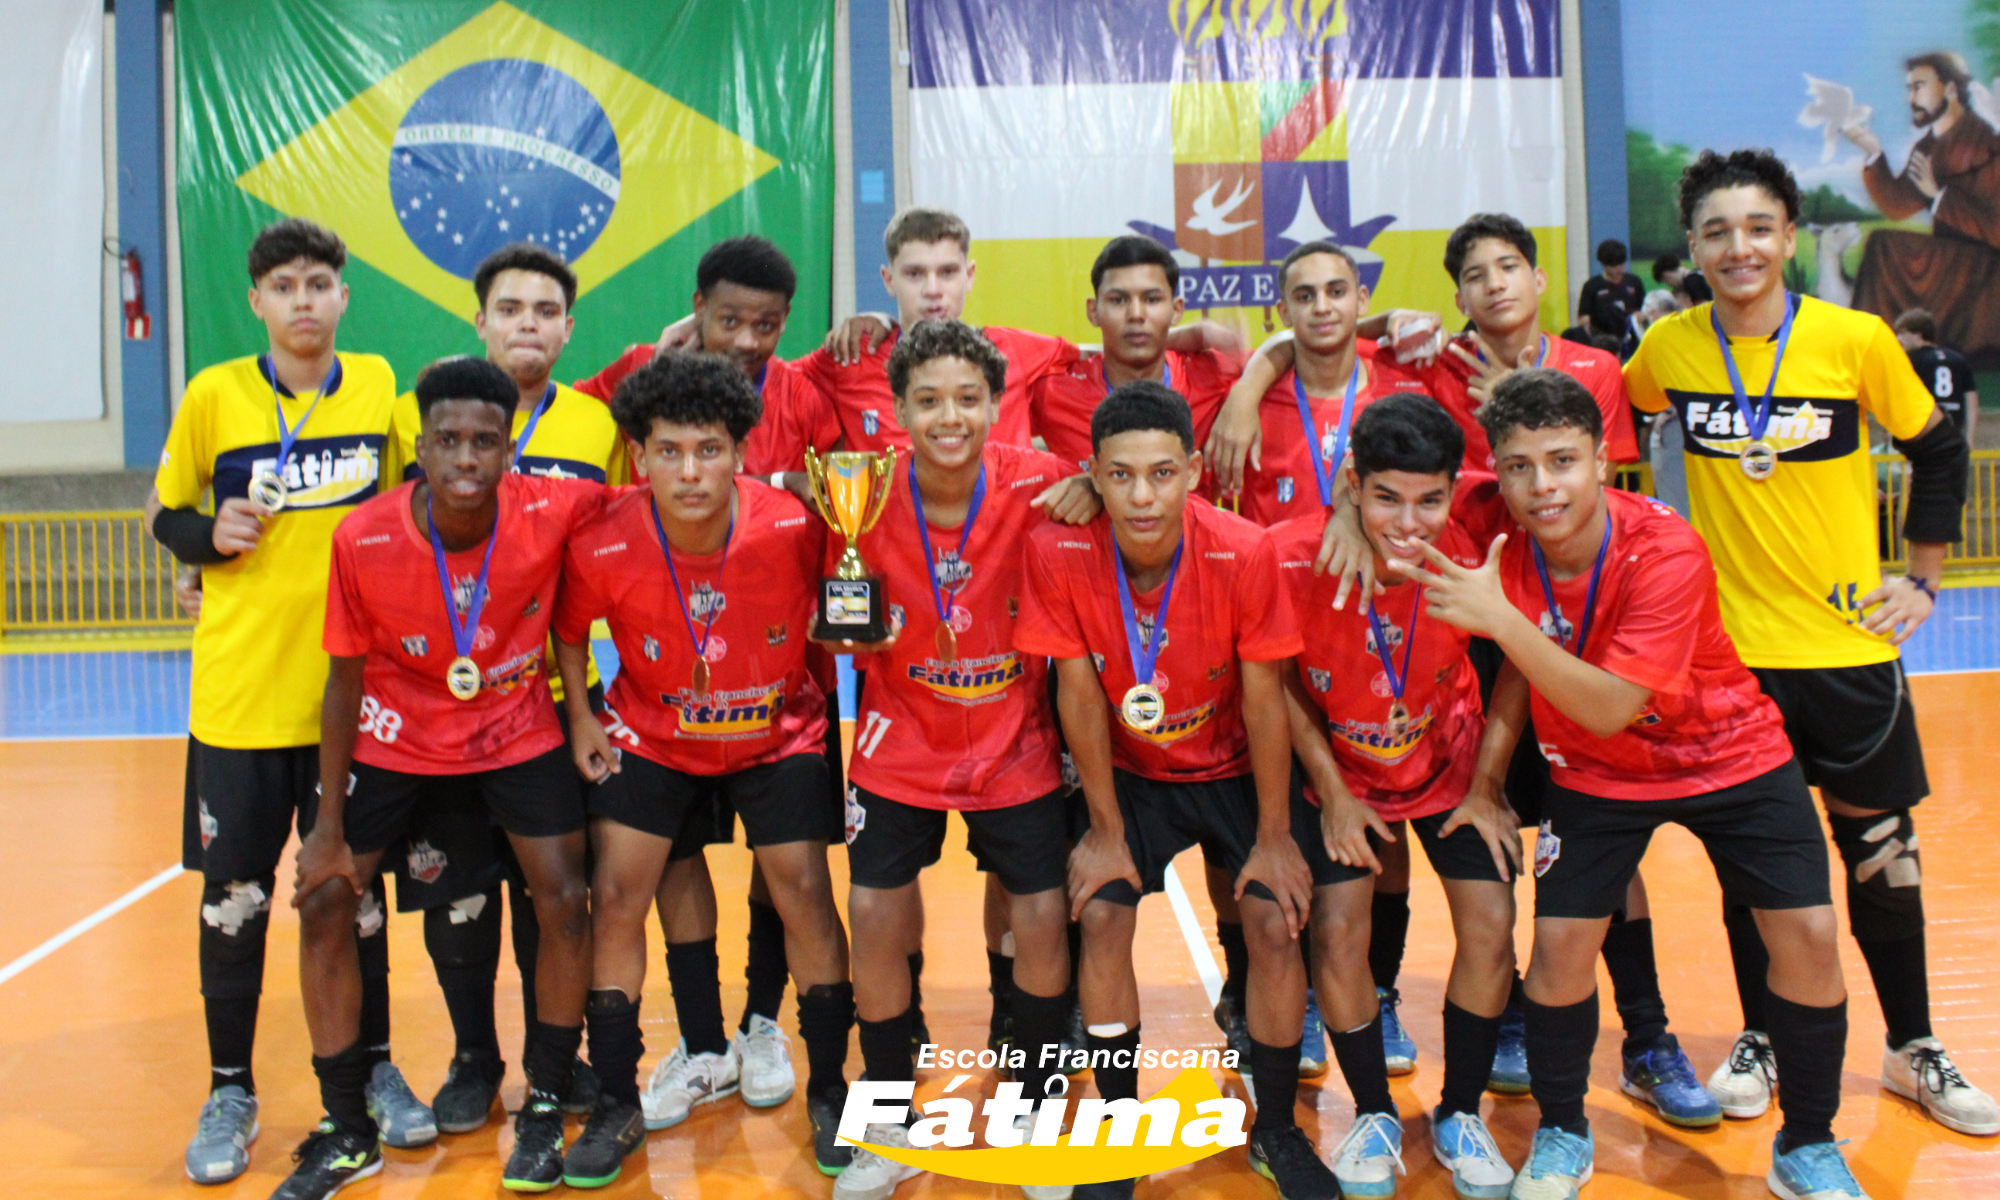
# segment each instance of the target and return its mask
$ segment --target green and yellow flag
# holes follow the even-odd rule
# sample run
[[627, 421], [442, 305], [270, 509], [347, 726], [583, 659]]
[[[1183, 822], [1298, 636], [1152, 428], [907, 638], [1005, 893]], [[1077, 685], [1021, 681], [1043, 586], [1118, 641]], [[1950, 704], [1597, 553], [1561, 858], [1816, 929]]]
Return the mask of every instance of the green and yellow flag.
[[177, 4], [179, 208], [189, 370], [263, 349], [266, 334], [245, 306], [247, 248], [260, 226], [284, 216], [305, 217], [334, 229], [349, 245], [352, 300], [339, 337], [343, 348], [386, 354], [405, 383], [425, 361], [474, 350], [472, 274], [480, 260], [507, 242], [530, 241], [559, 251], [579, 274], [576, 334], [557, 373], [560, 379], [590, 375], [632, 341], [651, 341], [666, 321], [687, 311], [697, 258], [714, 241], [752, 231], [772, 239], [794, 259], [800, 279], [783, 354], [803, 353], [824, 333], [829, 307], [833, 158], [831, 128], [832, 7], [775, 0], [518, 0], [182, 0]]

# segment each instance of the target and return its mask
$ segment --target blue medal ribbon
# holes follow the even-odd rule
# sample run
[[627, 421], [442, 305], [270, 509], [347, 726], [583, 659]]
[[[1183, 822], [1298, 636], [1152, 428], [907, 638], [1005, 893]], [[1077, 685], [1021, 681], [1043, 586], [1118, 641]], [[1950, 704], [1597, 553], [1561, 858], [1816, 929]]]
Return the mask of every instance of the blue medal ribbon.
[[1165, 588], [1150, 637], [1142, 648], [1139, 637], [1139, 624], [1122, 555], [1114, 543], [1112, 548], [1129, 655], [1134, 671], [1135, 685], [1150, 687], [1162, 641], [1178, 566], [1185, 543], [1185, 537], [1176, 548], [1165, 582]]
[[[915, 458], [912, 454], [908, 467], [908, 487], [926, 559], [928, 577], [939, 619], [946, 624], [951, 623], [947, 597], [954, 598], [962, 586], [962, 581], [955, 581], [948, 593], [940, 587], [920, 489], [918, 485]], [[981, 510], [986, 493], [986, 468], [982, 462], [961, 531], [957, 553], [961, 562], [974, 524]]]
[[539, 422], [551, 406], [557, 392], [556, 385], [551, 382], [547, 385], [543, 396], [531, 413], [521, 435], [517, 440], [510, 467], [518, 472], [520, 460], [530, 443]]
[[[1605, 514], [1605, 533], [1595, 559], [1586, 593], [1585, 607], [1573, 654], [1581, 660], [1594, 613], [1594, 608], [1602, 571], [1606, 561], [1612, 533], [1609, 510]], [[1552, 581], [1548, 571], [1544, 554], [1538, 542], [1531, 542], [1535, 564], [1552, 622], [1558, 622], [1556, 639], [1559, 645], [1565, 645], [1560, 630], [1560, 608], [1555, 598]]]
[[1772, 414], [1775, 385], [1793, 326], [1797, 308], [1797, 297], [1787, 290], [1785, 312], [1777, 336], [1776, 352], [1770, 377], [1757, 408], [1751, 411], [1746, 389], [1733, 356], [1729, 341], [1711, 304], [1711, 322], [1733, 391], [1738, 411], [1743, 417], [1750, 442], [1761, 442]]
[[341, 374], [341, 365], [337, 355], [313, 400], [296, 426], [288, 427], [282, 406], [283, 390], [276, 376], [275, 365], [268, 356], [259, 356], [259, 365], [273, 389], [277, 424], [280, 431], [276, 471], [282, 480], [294, 444], [319, 403], [335, 385]]
[[[670, 547], [659, 517], [657, 503], [650, 503], [648, 508], [676, 595], [679, 610], [698, 658], [705, 662], [705, 651], [719, 610], [712, 605], [705, 617], [700, 635], [696, 636], [692, 617], [688, 613], [685, 595], [679, 582]], [[725, 533], [725, 544], [714, 576], [718, 582], [725, 567], [730, 546], [733, 539], [734, 505], [732, 493], [731, 514]]]
[[496, 512], [495, 525], [487, 540], [487, 547], [470, 596], [464, 621], [460, 620], [443, 544], [432, 517], [434, 494], [426, 496], [426, 514], [428, 531], [447, 611], [447, 616], [458, 658], [469, 658], [488, 594], [487, 582], [493, 550], [498, 540], [498, 516]]
[[1422, 607], [1423, 585], [1417, 585], [1409, 622], [1405, 635], [1402, 669], [1399, 673], [1393, 663], [1387, 642], [1385, 628], [1378, 615], [1372, 597], [1367, 606], [1367, 617], [1374, 639], [1376, 651], [1382, 663], [1396, 701], [1401, 701], [1406, 689], [1418, 615]]
[[1333, 475], [1344, 461], [1353, 417], [1362, 366], [1357, 362], [1347, 384], [1338, 421], [1334, 448], [1330, 463], [1323, 460], [1320, 442], [1310, 403], [1302, 378], [1294, 371], [1294, 389], [1301, 421], [1305, 434], [1323, 507], [1332, 507]]

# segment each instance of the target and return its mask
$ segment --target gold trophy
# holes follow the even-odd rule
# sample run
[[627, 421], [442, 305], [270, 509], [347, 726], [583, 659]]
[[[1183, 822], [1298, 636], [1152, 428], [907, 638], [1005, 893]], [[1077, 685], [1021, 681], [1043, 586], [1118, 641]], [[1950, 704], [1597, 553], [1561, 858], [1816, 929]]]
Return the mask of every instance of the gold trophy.
[[816, 509], [829, 526], [843, 536], [846, 545], [832, 576], [821, 579], [817, 619], [811, 638], [818, 640], [844, 640], [867, 644], [885, 640], [890, 633], [881, 577], [872, 575], [858, 553], [858, 538], [873, 527], [883, 513], [892, 488], [896, 454], [893, 448], [877, 453], [838, 451], [821, 456], [808, 448], [804, 463]]

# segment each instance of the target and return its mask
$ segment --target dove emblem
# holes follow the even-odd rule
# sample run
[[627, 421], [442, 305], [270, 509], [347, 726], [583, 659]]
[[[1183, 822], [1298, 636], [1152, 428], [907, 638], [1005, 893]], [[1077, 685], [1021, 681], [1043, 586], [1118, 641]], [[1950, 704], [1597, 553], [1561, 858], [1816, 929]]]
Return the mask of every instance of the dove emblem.
[[1230, 197], [1218, 205], [1216, 197], [1224, 181], [1219, 179], [1193, 201], [1192, 207], [1193, 213], [1185, 222], [1188, 227], [1220, 237], [1256, 225], [1256, 218], [1240, 221], [1229, 220], [1230, 216], [1238, 210], [1255, 190], [1255, 186], [1239, 178], [1234, 184]]

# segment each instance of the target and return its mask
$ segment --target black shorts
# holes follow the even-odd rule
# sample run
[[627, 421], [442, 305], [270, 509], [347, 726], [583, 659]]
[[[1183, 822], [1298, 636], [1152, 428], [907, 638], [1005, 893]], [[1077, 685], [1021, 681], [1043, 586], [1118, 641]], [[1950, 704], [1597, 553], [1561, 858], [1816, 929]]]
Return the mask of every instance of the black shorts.
[[[844, 791], [843, 734], [838, 695], [836, 690], [827, 695], [828, 730], [824, 754], [827, 783], [822, 801], [824, 812], [819, 819], [824, 820], [830, 833], [826, 838], [829, 842], [838, 840]], [[734, 843], [736, 815], [731, 805], [723, 803], [717, 809], [707, 843], [713, 845], [730, 845]], [[758, 844], [746, 829], [746, 846], [753, 849]], [[793, 836], [768, 843], [781, 845], [783, 840], [805, 840]]]
[[[1174, 858], [1191, 846], [1200, 845], [1207, 864], [1238, 875], [1256, 842], [1257, 800], [1254, 778], [1249, 775], [1209, 781], [1161, 781], [1114, 769], [1114, 781], [1128, 849], [1144, 888], [1136, 892], [1128, 881], [1119, 878], [1102, 886], [1092, 898], [1135, 907], [1142, 896], [1164, 891], [1166, 870]], [[1275, 902], [1275, 896], [1265, 884], [1253, 880], [1246, 893]]]
[[184, 797], [183, 868], [201, 873], [211, 884], [255, 880], [275, 872], [295, 824], [301, 837], [310, 831], [316, 813], [320, 772], [317, 745], [268, 749], [231, 749], [209, 746], [190, 736], [188, 740]]
[[1884, 663], [1850, 667], [1793, 669], [1752, 668], [1763, 689], [1777, 705], [1807, 782], [1854, 806], [1871, 809], [1913, 808], [1930, 793], [1913, 704], [1900, 659]]
[[590, 789], [590, 812], [657, 836], [675, 839], [669, 861], [692, 857], [716, 842], [715, 831], [724, 816], [741, 816], [750, 845], [776, 845], [802, 841], [831, 841], [838, 837], [838, 826], [829, 819], [827, 769], [823, 753], [810, 751], [722, 775], [704, 776], [678, 771], [632, 753], [622, 756], [622, 771]]
[[[1521, 828], [1535, 828], [1541, 822], [1544, 798], [1552, 784], [1549, 765], [1540, 750], [1530, 718], [1524, 720], [1522, 730], [1511, 757], [1503, 789], [1510, 806], [1516, 812]], [[1490, 707], [1491, 694], [1504, 657], [1497, 644], [1483, 637], [1472, 637], [1467, 654], [1474, 664], [1479, 683], [1483, 710]]]
[[[1431, 815], [1389, 825], [1403, 839], [1413, 829], [1429, 862], [1440, 878], [1450, 880], [1503, 882], [1483, 839], [1471, 825], [1461, 826], [1446, 838], [1439, 835], [1452, 810]], [[1305, 800], [1301, 791], [1295, 787], [1292, 803], [1293, 836], [1312, 873], [1315, 888], [1374, 876], [1367, 866], [1346, 866], [1327, 853], [1321, 830], [1321, 808]], [[1386, 843], [1370, 829], [1368, 835], [1370, 846], [1380, 856]]]
[[[968, 842], [983, 870], [993, 870], [1008, 894], [1022, 896], [1060, 888], [1066, 885], [1069, 818], [1065, 794], [1060, 788], [1038, 798], [1008, 807], [959, 812], [967, 828]], [[888, 890], [914, 882], [923, 869], [939, 862], [950, 810], [931, 809], [900, 802], [850, 785], [844, 816], [852, 884]]]
[[384, 850], [411, 832], [438, 804], [449, 803], [465, 783], [471, 783], [492, 821], [510, 834], [525, 837], [554, 837], [582, 831], [586, 823], [583, 789], [566, 744], [521, 763], [496, 769], [439, 776], [404, 773], [357, 762], [353, 766], [354, 782], [346, 807], [344, 826], [348, 845], [356, 854]]
[[1533, 869], [1537, 877], [1536, 917], [1597, 919], [1609, 917], [1624, 904], [1628, 885], [1656, 828], [1670, 822], [1680, 824], [1701, 839], [1725, 893], [1760, 909], [1794, 909], [1830, 904], [1829, 861], [1818, 814], [1796, 761], [1736, 785], [1692, 797], [1666, 800], [1604, 799], [1552, 785], [1536, 841]]

